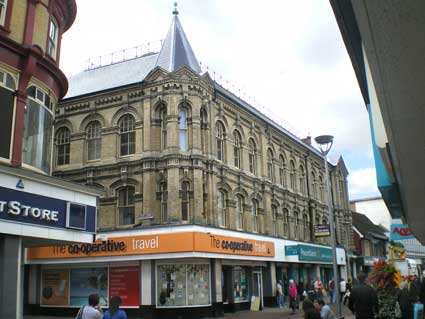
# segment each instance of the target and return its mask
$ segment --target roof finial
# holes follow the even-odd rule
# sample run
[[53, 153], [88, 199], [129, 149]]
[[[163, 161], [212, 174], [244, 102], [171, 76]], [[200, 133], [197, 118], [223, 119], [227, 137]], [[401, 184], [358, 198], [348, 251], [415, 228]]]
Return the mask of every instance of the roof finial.
[[174, 14], [172, 15], [178, 15], [178, 13], [179, 13], [177, 9], [178, 3], [176, 2], [174, 2], [174, 9], [172, 13]]

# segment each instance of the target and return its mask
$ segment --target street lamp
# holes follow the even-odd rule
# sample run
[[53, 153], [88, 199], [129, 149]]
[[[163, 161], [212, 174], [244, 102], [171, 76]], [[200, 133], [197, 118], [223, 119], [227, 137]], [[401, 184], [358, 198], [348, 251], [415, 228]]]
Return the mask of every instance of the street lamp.
[[327, 154], [328, 154], [333, 144], [334, 137], [330, 135], [322, 135], [315, 138], [316, 143], [317, 143], [322, 155], [323, 155], [325, 170], [326, 187], [327, 193], [328, 210], [330, 223], [330, 232], [332, 248], [333, 262], [334, 285], [335, 287], [335, 301], [337, 305], [337, 314], [338, 318], [341, 317], [340, 290], [339, 281], [339, 277], [337, 265], [336, 244], [335, 224], [332, 203], [330, 184], [330, 178], [328, 170]]

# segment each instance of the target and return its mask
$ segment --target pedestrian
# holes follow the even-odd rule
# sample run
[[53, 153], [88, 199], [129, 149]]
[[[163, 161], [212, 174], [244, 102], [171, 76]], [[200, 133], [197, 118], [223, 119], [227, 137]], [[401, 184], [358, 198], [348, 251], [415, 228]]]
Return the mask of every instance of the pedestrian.
[[405, 280], [403, 280], [400, 285], [400, 288], [398, 292], [397, 300], [399, 304], [402, 316], [402, 319], [409, 319], [413, 318], [413, 304], [415, 301], [413, 298], [413, 294], [411, 294], [408, 288], [408, 282]]
[[292, 314], [294, 314], [297, 308], [297, 297], [298, 293], [297, 292], [297, 288], [294, 282], [295, 281], [291, 279], [290, 281], [289, 279], [289, 287], [288, 294], [290, 298], [290, 302], [289, 303], [290, 307], [292, 310]]
[[357, 276], [358, 284], [353, 287], [349, 299], [348, 306], [350, 310], [354, 313], [356, 319], [373, 319], [375, 315], [378, 311], [378, 302], [377, 295], [374, 289], [365, 283], [367, 275], [361, 271]]
[[349, 298], [352, 288], [352, 282], [351, 278], [349, 278], [346, 284], [346, 293], [344, 295], [343, 299], [343, 303], [345, 306]]
[[327, 306], [323, 300], [319, 300], [315, 305], [317, 310], [320, 311], [320, 318], [323, 319], [336, 319], [336, 318], [328, 304]]
[[302, 279], [300, 279], [297, 286], [297, 291], [299, 299], [302, 302], [304, 299], [304, 290], [305, 292], [304, 284]]
[[113, 296], [110, 300], [108, 310], [104, 312], [103, 319], [127, 319], [127, 316], [125, 311], [121, 309], [120, 308], [121, 303], [122, 301], [120, 297], [118, 296]]
[[315, 299], [318, 300], [322, 300], [323, 298], [323, 285], [320, 279], [320, 276], [318, 276], [316, 281], [314, 283]]
[[321, 319], [320, 314], [320, 313], [315, 307], [313, 303], [313, 302], [308, 299], [305, 299], [302, 304], [302, 308], [304, 315], [304, 319]]
[[335, 283], [333, 277], [329, 282], [328, 284], [330, 296], [330, 302], [332, 305], [335, 301]]
[[340, 283], [340, 302], [343, 302], [344, 297], [347, 290], [346, 287], [346, 283], [344, 279], [345, 278], [341, 278]]
[[99, 295], [97, 294], [90, 294], [88, 298], [88, 305], [82, 307], [79, 311], [76, 318], [81, 319], [102, 319], [102, 314], [103, 314], [102, 310], [99, 306]]
[[276, 289], [277, 304], [279, 308], [283, 308], [283, 292], [282, 281], [280, 280], [277, 282]]

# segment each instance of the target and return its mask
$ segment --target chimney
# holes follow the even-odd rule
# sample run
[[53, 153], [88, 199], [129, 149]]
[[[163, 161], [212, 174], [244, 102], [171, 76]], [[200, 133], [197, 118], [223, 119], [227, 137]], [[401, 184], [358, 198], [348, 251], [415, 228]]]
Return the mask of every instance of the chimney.
[[301, 139], [304, 143], [308, 145], [312, 145], [312, 143], [311, 136], [309, 135], [306, 137]]

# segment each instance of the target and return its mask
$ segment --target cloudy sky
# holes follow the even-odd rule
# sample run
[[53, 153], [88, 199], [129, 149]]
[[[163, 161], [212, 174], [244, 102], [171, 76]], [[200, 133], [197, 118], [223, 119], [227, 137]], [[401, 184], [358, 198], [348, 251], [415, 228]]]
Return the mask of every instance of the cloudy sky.
[[[265, 0], [261, 1], [243, 0], [179, 0], [178, 7], [180, 20], [197, 58], [209, 67], [210, 73], [215, 72], [217, 80], [221, 80], [232, 89], [273, 116], [278, 118], [298, 136], [329, 134], [335, 135], [335, 143], [330, 157], [333, 162], [342, 154], [350, 172], [349, 179], [350, 198], [354, 199], [378, 195], [367, 114], [354, 73], [328, 0]], [[61, 54], [61, 67], [68, 76], [81, 72], [86, 66], [85, 62], [88, 58], [103, 55], [149, 42], [153, 43], [165, 37], [171, 22], [174, 1], [168, 0], [77, 0], [78, 10], [76, 21], [69, 31], [63, 36]]]

